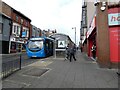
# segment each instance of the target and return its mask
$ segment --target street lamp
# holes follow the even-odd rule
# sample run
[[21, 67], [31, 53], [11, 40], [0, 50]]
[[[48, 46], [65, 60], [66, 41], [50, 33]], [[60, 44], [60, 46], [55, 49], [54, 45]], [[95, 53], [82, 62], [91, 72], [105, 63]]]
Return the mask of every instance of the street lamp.
[[76, 44], [76, 27], [72, 27], [72, 29], [75, 29], [75, 46]]

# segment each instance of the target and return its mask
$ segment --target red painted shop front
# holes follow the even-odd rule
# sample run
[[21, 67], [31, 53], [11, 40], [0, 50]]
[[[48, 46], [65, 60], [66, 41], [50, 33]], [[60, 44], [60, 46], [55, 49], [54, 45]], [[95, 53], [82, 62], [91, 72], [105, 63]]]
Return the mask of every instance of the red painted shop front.
[[91, 34], [88, 39], [88, 55], [89, 57], [93, 57], [92, 51], [92, 47], [95, 43], [96, 45], [96, 27]]
[[118, 10], [120, 10], [120, 6], [119, 8], [115, 7], [117, 8], [109, 8], [108, 11], [108, 20], [109, 30], [110, 44], [110, 58], [111, 62], [120, 62], [120, 14]]
[[[91, 57], [93, 56], [91, 49], [94, 43], [95, 45], [96, 43], [96, 17], [95, 15], [91, 23], [89, 30], [87, 32], [88, 46], [88, 56]], [[97, 49], [96, 52], [97, 54]]]

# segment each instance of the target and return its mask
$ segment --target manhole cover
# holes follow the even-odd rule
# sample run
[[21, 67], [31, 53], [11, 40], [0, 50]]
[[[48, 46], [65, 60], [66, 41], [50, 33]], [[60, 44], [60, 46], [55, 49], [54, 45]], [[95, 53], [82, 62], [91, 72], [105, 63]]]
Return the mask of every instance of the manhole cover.
[[34, 68], [32, 69], [31, 69], [23, 73], [25, 75], [35, 76], [39, 77], [43, 74], [49, 70], [49, 69], [44, 68], [46, 69]]

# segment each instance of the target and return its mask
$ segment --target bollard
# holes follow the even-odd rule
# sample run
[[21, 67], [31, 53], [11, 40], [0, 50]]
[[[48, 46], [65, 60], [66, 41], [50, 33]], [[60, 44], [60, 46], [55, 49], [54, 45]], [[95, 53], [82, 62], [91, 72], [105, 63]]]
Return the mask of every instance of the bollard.
[[20, 54], [20, 67], [19, 67], [21, 71], [21, 52]]

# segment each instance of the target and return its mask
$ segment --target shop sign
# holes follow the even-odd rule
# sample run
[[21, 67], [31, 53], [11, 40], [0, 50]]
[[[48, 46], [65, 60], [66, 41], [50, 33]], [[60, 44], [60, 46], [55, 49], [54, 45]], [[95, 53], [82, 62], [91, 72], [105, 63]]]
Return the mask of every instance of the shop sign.
[[89, 29], [87, 32], [87, 38], [88, 38], [94, 29], [95, 27], [95, 21], [96, 15], [93, 19]]
[[82, 29], [83, 28], [87, 27], [87, 12], [86, 14], [87, 10], [86, 11], [87, 7], [82, 7], [82, 23], [81, 21], [82, 25]]
[[118, 25], [120, 25], [120, 13], [111, 13], [113, 14], [108, 14], [108, 22], [109, 26]]
[[22, 33], [22, 37], [26, 37], [27, 33], [25, 31], [23, 32]]

